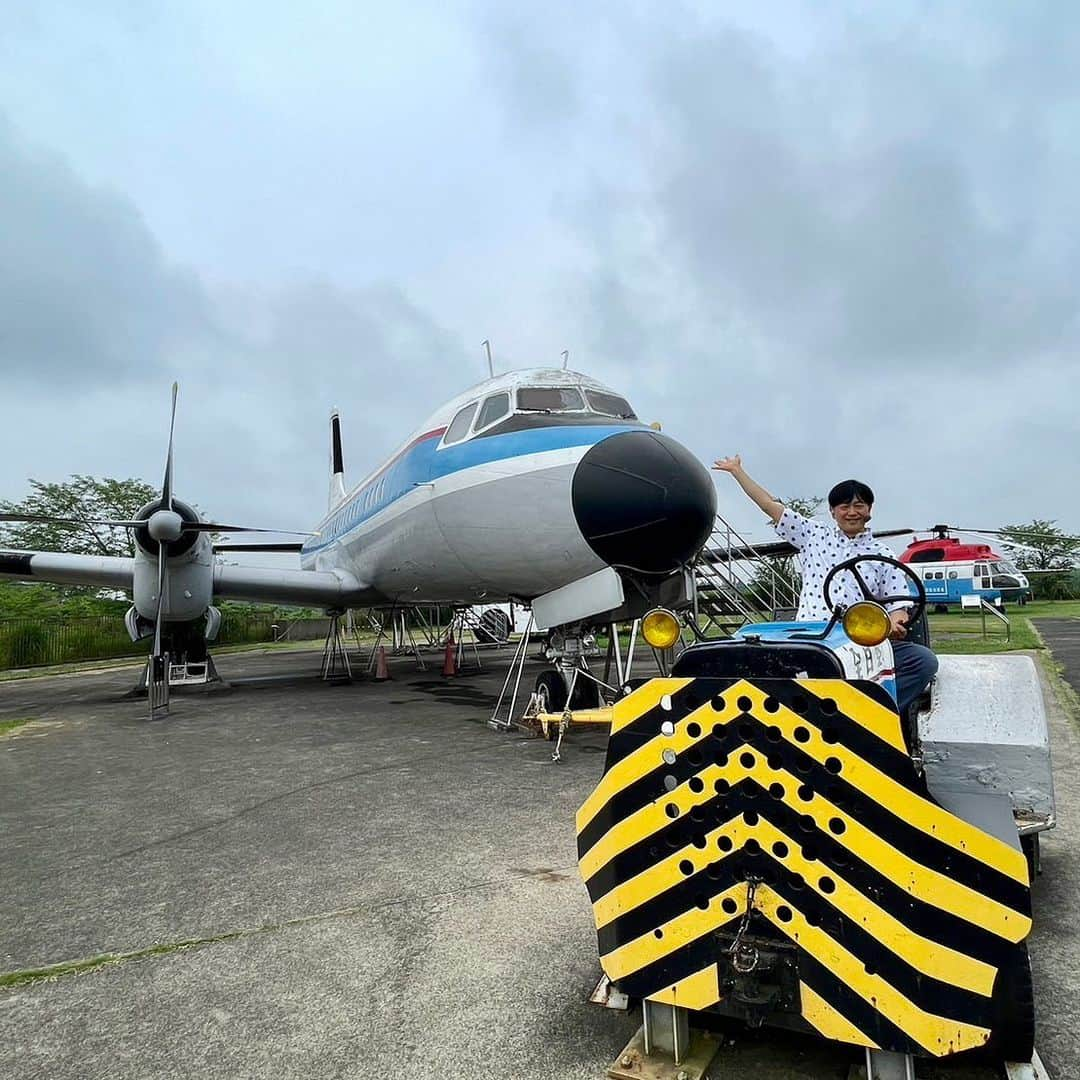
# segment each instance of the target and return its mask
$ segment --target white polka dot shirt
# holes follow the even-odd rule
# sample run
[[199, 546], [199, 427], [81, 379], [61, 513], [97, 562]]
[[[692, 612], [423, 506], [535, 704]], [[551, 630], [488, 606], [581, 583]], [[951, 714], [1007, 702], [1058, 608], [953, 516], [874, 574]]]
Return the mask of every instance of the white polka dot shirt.
[[[850, 539], [836, 524], [807, 518], [790, 509], [785, 509], [775, 528], [780, 537], [799, 549], [803, 582], [796, 620], [801, 621], [821, 621], [830, 618], [829, 607], [824, 598], [823, 587], [826, 576], [833, 567], [858, 555], [881, 555], [895, 560], [895, 553], [882, 542], [875, 540], [868, 529]], [[878, 562], [860, 563], [857, 569], [875, 597], [913, 595], [914, 587], [901, 570]], [[850, 572], [846, 571], [836, 576], [830, 586], [830, 597], [833, 603], [852, 604], [864, 598], [862, 591]], [[908, 605], [901, 602], [886, 605], [890, 611]]]

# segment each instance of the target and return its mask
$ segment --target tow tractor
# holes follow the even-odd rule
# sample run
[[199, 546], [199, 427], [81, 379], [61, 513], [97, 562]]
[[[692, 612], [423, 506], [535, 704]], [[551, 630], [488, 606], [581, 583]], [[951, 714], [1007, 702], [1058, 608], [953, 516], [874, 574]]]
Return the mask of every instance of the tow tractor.
[[[887, 602], [913, 601], [910, 626], [925, 628], [926, 595], [920, 578], [901, 562], [877, 556], [861, 556], [835, 567], [824, 584], [832, 615], [826, 623], [773, 622], [746, 626], [732, 638], [689, 645], [665, 677], [651, 678], [614, 703], [603, 777], [577, 813], [578, 862], [593, 906], [602, 969], [614, 990], [643, 1004], [644, 1026], [610, 1070], [612, 1077], [703, 1077], [716, 1043], [690, 1033], [693, 1014], [708, 1013], [801, 1030], [865, 1049], [867, 1077], [914, 1077], [915, 1061], [980, 1049], [1037, 1077], [1031, 975], [1026, 940], [1032, 924], [1030, 883], [1038, 867], [1038, 835], [1055, 823], [1046, 717], [1038, 676], [1030, 656], [943, 656], [931, 691], [909, 717], [898, 713]], [[899, 567], [911, 581], [915, 595], [874, 601], [858, 566], [875, 560]], [[674, 614], [654, 611], [642, 631], [656, 648], [672, 644], [679, 633]], [[844, 571], [851, 571], [865, 598], [846, 608], [831, 603], [830, 584]]]

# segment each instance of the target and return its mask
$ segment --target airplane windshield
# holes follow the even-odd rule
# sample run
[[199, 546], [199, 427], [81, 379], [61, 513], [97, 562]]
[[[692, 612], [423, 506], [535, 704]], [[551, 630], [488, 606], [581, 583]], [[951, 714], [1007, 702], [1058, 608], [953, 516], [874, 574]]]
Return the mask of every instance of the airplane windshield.
[[601, 414], [626, 419], [637, 419], [628, 401], [614, 394], [592, 390], [586, 390], [586, 394], [589, 404], [594, 411]]
[[585, 402], [580, 391], [574, 387], [524, 387], [517, 390], [517, 408], [521, 411], [544, 412], [586, 412]]

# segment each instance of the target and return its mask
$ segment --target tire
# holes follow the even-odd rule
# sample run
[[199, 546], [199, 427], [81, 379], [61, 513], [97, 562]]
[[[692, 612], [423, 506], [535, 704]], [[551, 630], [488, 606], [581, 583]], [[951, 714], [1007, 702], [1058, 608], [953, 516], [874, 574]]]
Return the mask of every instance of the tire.
[[934, 614], [948, 614], [949, 610], [948, 605], [944, 604], [934, 604]]
[[994, 984], [993, 997], [994, 1024], [989, 1045], [997, 1059], [1009, 1062], [1031, 1062], [1034, 1045], [1035, 1017], [1032, 976], [1026, 940], [1010, 947], [1003, 961]]
[[541, 701], [541, 711], [554, 713], [562, 711], [566, 707], [567, 695], [566, 686], [561, 675], [556, 670], [545, 670], [538, 675], [535, 683], [534, 692]]
[[1030, 885], [1034, 886], [1036, 877], [1041, 871], [1039, 833], [1032, 833], [1020, 837], [1021, 846], [1028, 864]]
[[579, 674], [574, 687], [574, 691], [571, 701], [571, 709], [588, 709], [597, 708], [600, 703], [599, 685], [591, 679]]

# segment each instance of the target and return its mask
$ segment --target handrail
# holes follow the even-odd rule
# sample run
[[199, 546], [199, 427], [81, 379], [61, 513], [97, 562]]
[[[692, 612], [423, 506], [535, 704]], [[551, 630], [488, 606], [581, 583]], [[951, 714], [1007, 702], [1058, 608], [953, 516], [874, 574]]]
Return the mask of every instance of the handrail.
[[1011, 642], [1011, 626], [1010, 621], [1007, 615], [996, 607], [988, 602], [985, 598], [980, 597], [980, 608], [982, 615], [983, 633], [986, 638], [986, 628], [985, 615], [987, 611], [1005, 624], [1006, 630], [1006, 638], [1007, 642]]
[[[711, 603], [706, 597], [696, 608], [718, 627], [725, 614], [747, 622], [759, 620], [764, 613], [773, 618], [778, 608], [798, 606], [798, 598], [790, 583], [778, 573], [770, 558], [759, 551], [719, 514], [708, 542], [695, 566], [695, 584], [713, 590], [715, 594]], [[737, 546], [746, 550], [747, 556], [736, 560], [720, 557]]]

